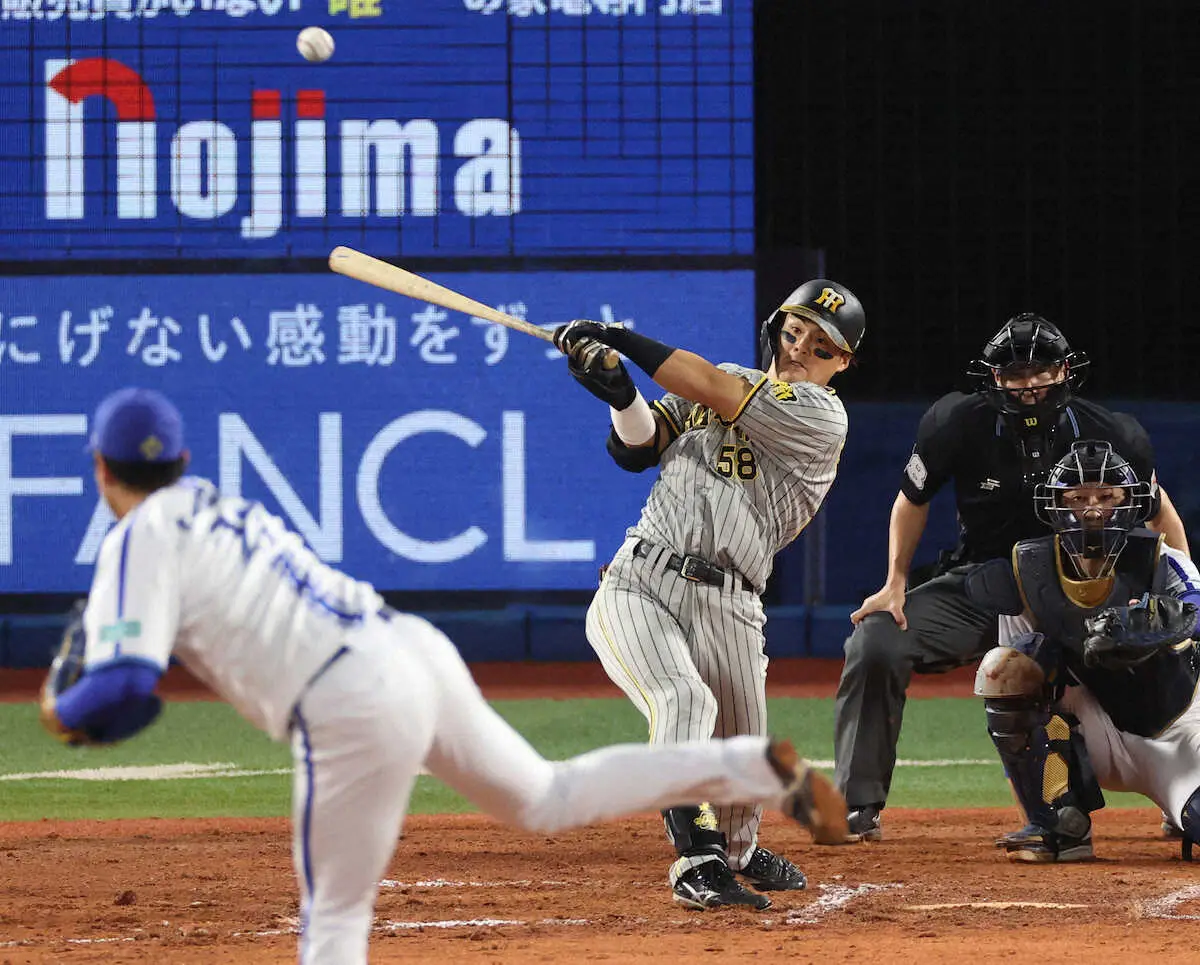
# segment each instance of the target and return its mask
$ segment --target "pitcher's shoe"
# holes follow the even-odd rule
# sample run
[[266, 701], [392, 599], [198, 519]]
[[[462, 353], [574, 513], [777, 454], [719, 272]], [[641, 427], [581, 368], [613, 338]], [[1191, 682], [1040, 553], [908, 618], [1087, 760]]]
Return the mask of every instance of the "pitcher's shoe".
[[785, 795], [779, 807], [782, 812], [807, 828], [816, 842], [823, 844], [840, 843], [847, 835], [845, 800], [827, 777], [812, 768], [804, 758], [800, 757], [791, 743], [785, 740], [771, 740], [767, 752], [768, 762], [784, 784]]

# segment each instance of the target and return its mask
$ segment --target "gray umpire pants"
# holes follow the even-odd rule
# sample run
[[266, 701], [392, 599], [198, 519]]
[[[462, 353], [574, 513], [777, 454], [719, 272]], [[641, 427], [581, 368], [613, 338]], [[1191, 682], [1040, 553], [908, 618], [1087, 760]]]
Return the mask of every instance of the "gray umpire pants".
[[845, 643], [845, 661], [835, 703], [835, 781], [852, 808], [886, 803], [894, 769], [907, 689], [913, 673], [940, 673], [974, 662], [997, 643], [997, 617], [974, 606], [965, 595], [965, 575], [972, 567], [963, 565], [906, 593], [905, 607], [908, 629], [901, 631], [889, 613], [874, 613], [861, 620]]

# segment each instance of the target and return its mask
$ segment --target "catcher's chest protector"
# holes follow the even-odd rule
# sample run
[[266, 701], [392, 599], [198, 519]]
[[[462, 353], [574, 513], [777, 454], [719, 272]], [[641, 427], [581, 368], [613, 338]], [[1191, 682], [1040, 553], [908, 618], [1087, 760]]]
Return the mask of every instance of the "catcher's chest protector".
[[1146, 593], [1163, 593], [1167, 562], [1160, 558], [1161, 536], [1146, 529], [1132, 530], [1116, 564], [1109, 591], [1100, 601], [1090, 597], [1083, 606], [1078, 600], [1084, 596], [1061, 577], [1053, 536], [1019, 542], [1013, 552], [1014, 572], [1038, 631], [1062, 644], [1065, 664], [1073, 677], [1090, 690], [1118, 729], [1149, 738], [1160, 732], [1191, 703], [1199, 676], [1194, 646], [1180, 651], [1164, 650], [1132, 670], [1116, 671], [1084, 667], [1081, 647], [1086, 634], [1084, 621], [1106, 608], [1125, 605]]

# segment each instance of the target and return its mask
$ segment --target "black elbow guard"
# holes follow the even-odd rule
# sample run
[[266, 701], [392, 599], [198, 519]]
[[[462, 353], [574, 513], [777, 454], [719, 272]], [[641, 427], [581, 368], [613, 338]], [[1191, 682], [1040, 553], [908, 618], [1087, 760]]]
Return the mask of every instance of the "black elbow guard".
[[641, 472], [659, 463], [660, 454], [654, 441], [650, 445], [632, 447], [625, 444], [617, 434], [615, 428], [610, 431], [606, 444], [607, 450], [614, 461], [621, 468], [631, 472]]

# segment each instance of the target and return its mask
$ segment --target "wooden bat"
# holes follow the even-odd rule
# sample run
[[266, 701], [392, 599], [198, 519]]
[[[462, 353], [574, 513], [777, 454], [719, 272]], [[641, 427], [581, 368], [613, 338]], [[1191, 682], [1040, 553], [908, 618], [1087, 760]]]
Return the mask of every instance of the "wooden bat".
[[[552, 332], [532, 323], [503, 312], [399, 267], [345, 246], [337, 246], [329, 255], [329, 267], [335, 272], [399, 294], [487, 320], [546, 341], [553, 341]], [[604, 368], [614, 369], [620, 360], [615, 350], [607, 349], [603, 359]]]

